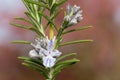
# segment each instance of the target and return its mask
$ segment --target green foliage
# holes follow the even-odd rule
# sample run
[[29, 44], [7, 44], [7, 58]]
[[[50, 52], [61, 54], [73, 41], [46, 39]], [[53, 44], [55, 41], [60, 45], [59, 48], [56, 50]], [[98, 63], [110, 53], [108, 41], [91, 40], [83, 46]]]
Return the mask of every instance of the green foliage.
[[56, 77], [57, 74], [61, 72], [61, 70], [69, 66], [74, 64], [79, 61], [81, 60], [75, 59], [71, 59], [69, 60], [65, 60], [67, 61], [60, 62], [57, 64], [56, 64], [54, 68], [55, 68], [53, 74], [53, 78]]
[[28, 67], [41, 73], [44, 77], [48, 78], [47, 74], [48, 76], [48, 70], [43, 66], [42, 61], [41, 59], [35, 59], [27, 57], [20, 57], [18, 58], [24, 61], [22, 64]]
[[[20, 20], [26, 22], [32, 26], [28, 26], [21, 24], [13, 22], [15, 23], [11, 23], [11, 25], [21, 28], [35, 32], [37, 35], [41, 37], [41, 36], [44, 37], [46, 36], [46, 30], [49, 26], [50, 27], [55, 31], [57, 32], [57, 36], [56, 47], [55, 47], [56, 49], [60, 47], [60, 46], [72, 44], [77, 43], [87, 42], [91, 42], [91, 40], [87, 40], [83, 41], [84, 40], [79, 41], [64, 43], [66, 44], [62, 44], [61, 45], [62, 39], [63, 41], [62, 36], [68, 33], [70, 33], [76, 31], [83, 30], [93, 27], [91, 26], [85, 26], [78, 28], [77, 28], [70, 30], [65, 30], [69, 27], [67, 27], [68, 22], [67, 21], [63, 21], [63, 24], [62, 22], [61, 27], [58, 27], [55, 23], [54, 21], [57, 16], [59, 15], [62, 10], [62, 9], [59, 7], [63, 4], [68, 0], [45, 0], [47, 1], [41, 0], [22, 0], [24, 4], [27, 9], [27, 11], [25, 13], [28, 18], [15, 18], [16, 20]], [[44, 27], [43, 24], [43, 19], [46, 19], [47, 21], [46, 25]], [[47, 14], [46, 15], [46, 10], [49, 13]]]
[[[63, 21], [60, 26], [59, 28], [58, 25], [55, 24], [55, 20], [56, 18], [63, 10], [63, 9], [59, 7], [64, 4], [67, 0], [22, 0], [27, 10], [24, 14], [28, 17], [26, 18], [21, 18], [23, 17], [15, 18], [15, 20], [22, 21], [27, 23], [27, 25], [25, 24], [21, 24], [14, 22], [11, 23], [11, 25], [24, 29], [29, 30], [35, 32], [38, 36], [39, 37], [45, 38], [47, 34], [47, 29], [51, 29], [48, 31], [50, 32], [49, 35], [53, 34], [52, 37], [56, 32], [56, 40], [55, 49], [57, 49], [62, 46], [70, 45], [75, 44], [87, 42], [91, 42], [94, 40], [80, 40], [72, 41], [64, 43], [62, 43], [63, 37], [66, 34], [73, 32], [87, 29], [93, 27], [91, 26], [85, 26], [77, 28], [72, 29], [70, 30], [66, 30], [69, 28], [68, 25], [68, 21], [65, 21], [63, 18]], [[75, 58], [74, 58], [66, 60], [68, 57], [71, 57], [77, 54], [75, 53], [69, 53], [71, 54], [66, 54], [57, 58], [56, 60], [56, 64], [51, 68], [46, 68], [43, 64], [43, 63], [42, 59], [38, 58], [23, 57], [19, 57], [20, 60], [23, 60], [23, 62], [22, 64], [32, 69], [37, 71], [41, 74], [47, 79], [45, 80], [55, 80], [55, 78], [61, 71], [63, 69], [69, 66], [74, 64], [79, 61], [81, 61]], [[33, 42], [21, 40], [16, 40], [11, 43], [17, 44], [15, 43], [24, 44], [30, 44]], [[48, 21], [44, 24], [44, 20]]]
[[62, 61], [64, 60], [62, 59], [65, 59], [70, 56], [77, 55], [74, 53], [69, 53], [71, 54], [67, 54], [62, 56], [58, 58], [57, 57], [56, 65], [54, 65], [54, 67], [50, 69], [51, 68], [47, 68], [42, 64], [42, 60], [40, 58], [36, 58], [24, 57], [19, 57], [20, 60], [23, 60], [23, 63], [21, 64], [25, 65], [25, 66], [37, 71], [41, 74], [48, 80], [54, 80], [57, 75], [58, 74], [62, 71], [61, 70], [69, 66], [74, 64], [79, 61], [81, 60], [79, 60], [74, 58], [72, 59]]

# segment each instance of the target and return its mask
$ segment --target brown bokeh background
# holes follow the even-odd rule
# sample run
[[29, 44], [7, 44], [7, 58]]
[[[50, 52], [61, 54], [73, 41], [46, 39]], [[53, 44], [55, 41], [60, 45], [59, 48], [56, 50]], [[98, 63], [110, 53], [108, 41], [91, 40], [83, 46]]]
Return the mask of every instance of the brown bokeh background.
[[[63, 5], [64, 9], [66, 4], [73, 4], [80, 5], [82, 10], [83, 10], [83, 15], [84, 19], [78, 24], [74, 27], [73, 28], [81, 27], [82, 26], [87, 25], [91, 25], [94, 27], [93, 28], [82, 31], [78, 31], [64, 36], [64, 41], [74, 40], [79, 39], [93, 39], [94, 41], [95, 42], [78, 44], [70, 46], [66, 46], [60, 49], [63, 53], [63, 54], [72, 52], [76, 52], [78, 54], [77, 59], [78, 57], [81, 61], [80, 62], [72, 66], [67, 69], [64, 69], [62, 73], [58, 76], [56, 80], [120, 80], [120, 61], [119, 63], [120, 57], [120, 36], [119, 38], [120, 30], [120, 0], [68, 0], [68, 1], [64, 6]], [[10, 43], [13, 40], [29, 40], [33, 41], [35, 35], [31, 32], [21, 29], [9, 25], [9, 22], [13, 21], [13, 18], [22, 16], [25, 17], [24, 12], [26, 10], [21, 0], [0, 0], [0, 80], [43, 80], [43, 76], [42, 78], [37, 72], [27, 68], [21, 65], [21, 61], [16, 58], [19, 56], [23, 56], [23, 55], [27, 56], [29, 51], [32, 48], [28, 45], [20, 45], [18, 44], [14, 45]], [[62, 14], [61, 13], [56, 20], [57, 20], [56, 24], [60, 24], [62, 22], [63, 18]]]

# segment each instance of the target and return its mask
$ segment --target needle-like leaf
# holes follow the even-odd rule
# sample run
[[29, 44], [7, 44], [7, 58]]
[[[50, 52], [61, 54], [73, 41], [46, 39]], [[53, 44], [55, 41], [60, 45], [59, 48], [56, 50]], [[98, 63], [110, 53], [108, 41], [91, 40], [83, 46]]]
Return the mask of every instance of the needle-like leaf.
[[14, 19], [19, 20], [27, 22], [31, 24], [33, 23], [28, 19], [24, 18], [19, 17], [21, 18], [16, 18]]
[[72, 32], [82, 30], [88, 29], [93, 27], [91, 26], [84, 26], [79, 28], [78, 28], [67, 31], [63, 32], [63, 34], [71, 33]]
[[31, 44], [31, 42], [29, 41], [17, 40], [12, 41], [13, 44]]
[[50, 8], [46, 5], [40, 2], [38, 2], [30, 0], [26, 0], [27, 2], [38, 5], [42, 7], [44, 7], [48, 9]]
[[66, 54], [57, 58], [56, 62], [57, 62], [66, 58], [67, 57], [76, 55], [76, 53], [68, 53], [70, 54]]
[[64, 46], [73, 44], [82, 43], [88, 42], [92, 42], [94, 40], [77, 40], [75, 41], [68, 42], [61, 44], [60, 45], [60, 46]]

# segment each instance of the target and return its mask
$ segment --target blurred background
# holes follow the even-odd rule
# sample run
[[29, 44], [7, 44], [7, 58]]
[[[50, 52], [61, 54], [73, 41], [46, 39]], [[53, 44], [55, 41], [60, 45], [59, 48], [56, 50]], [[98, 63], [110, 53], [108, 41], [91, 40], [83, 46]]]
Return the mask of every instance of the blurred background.
[[[73, 4], [80, 5], [82, 10], [83, 10], [83, 15], [84, 19], [78, 24], [74, 27], [81, 27], [87, 25], [91, 25], [94, 27], [83, 31], [79, 31], [66, 35], [64, 41], [74, 40], [79, 39], [93, 39], [94, 41], [95, 42], [78, 44], [70, 46], [66, 46], [60, 49], [63, 53], [63, 54], [72, 52], [76, 52], [78, 54], [77, 59], [78, 57], [81, 61], [80, 62], [68, 68], [63, 70], [63, 72], [59, 74], [56, 80], [120, 80], [120, 51], [120, 22], [120, 0], [68, 0], [68, 2], [64, 5], [63, 6], [65, 9], [65, 5], [69, 3], [70, 4], [75, 5]], [[29, 51], [31, 48], [29, 45], [11, 44], [12, 39], [13, 40], [29, 40], [33, 41], [34, 39], [34, 33], [18, 28], [11, 26], [9, 23], [13, 21], [13, 18], [18, 17], [25, 17], [24, 12], [26, 9], [21, 0], [0, 0], [0, 80], [43, 80], [43, 76], [42, 78], [37, 72], [25, 67], [21, 65], [21, 61], [16, 58], [19, 56], [27, 56]], [[60, 24], [61, 23], [63, 19], [62, 14], [56, 19], [58, 24]]]

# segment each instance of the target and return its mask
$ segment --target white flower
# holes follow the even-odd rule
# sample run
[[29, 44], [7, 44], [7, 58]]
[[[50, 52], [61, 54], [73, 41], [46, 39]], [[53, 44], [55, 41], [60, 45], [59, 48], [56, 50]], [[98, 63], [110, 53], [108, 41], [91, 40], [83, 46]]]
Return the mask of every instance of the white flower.
[[34, 50], [30, 50], [29, 55], [30, 57], [35, 58], [39, 57], [38, 53]]
[[54, 35], [53, 39], [49, 40], [47, 36], [47, 42], [46, 40], [47, 44], [47, 48], [46, 46], [47, 50], [49, 50], [50, 51], [54, 49], [55, 45], [55, 41], [56, 37]]
[[64, 18], [65, 21], [68, 21], [68, 25], [66, 26], [71, 26], [78, 23], [79, 22], [83, 19], [82, 14], [82, 10], [80, 10], [80, 7], [75, 5], [73, 7], [70, 5], [68, 5], [67, 8], [66, 16]]
[[45, 38], [39, 38], [35, 39], [36, 44], [35, 42], [35, 44], [31, 43], [31, 44], [35, 49], [39, 49], [42, 48], [40, 47], [45, 48], [47, 44]]
[[43, 60], [43, 65], [47, 67], [53, 67], [55, 63], [56, 59], [57, 58], [53, 58], [53, 57], [49, 55], [50, 56], [47, 56], [42, 58]]
[[46, 67], [53, 67], [55, 64], [56, 58], [60, 56], [61, 54], [62, 53], [58, 50], [54, 49], [55, 45], [56, 38], [54, 35], [53, 39], [50, 40], [48, 37], [44, 38], [41, 38], [35, 39], [35, 42], [37, 43], [33, 44], [34, 43], [30, 44], [36, 49], [30, 51], [29, 53], [30, 57], [35, 58], [39, 57], [40, 58], [43, 60], [43, 65]]

